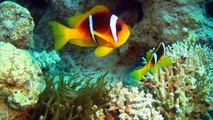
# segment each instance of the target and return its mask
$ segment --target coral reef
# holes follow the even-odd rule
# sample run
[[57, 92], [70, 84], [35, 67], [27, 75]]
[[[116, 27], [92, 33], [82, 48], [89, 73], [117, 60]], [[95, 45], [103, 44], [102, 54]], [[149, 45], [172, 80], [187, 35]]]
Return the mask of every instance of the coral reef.
[[[33, 108], [32, 113], [32, 114], [28, 116], [30, 120], [31, 119], [38, 119], [47, 120], [52, 119], [59, 120], [63, 120], [67, 119], [72, 120], [76, 119], [81, 120], [90, 120], [98, 114], [99, 113], [95, 114], [97, 112], [101, 109], [106, 107], [109, 100], [108, 94], [111, 89], [107, 87], [107, 83], [104, 78], [105, 78], [106, 74], [104, 74], [104, 75], [98, 78], [95, 83], [91, 83], [91, 79], [89, 77], [86, 82], [86, 83], [82, 85], [81, 82], [76, 82], [76, 80], [79, 77], [75, 75], [71, 77], [68, 81], [63, 78], [65, 77], [59, 76], [59, 78], [57, 76], [50, 79], [45, 79], [46, 83], [46, 87], [44, 91], [40, 94], [39, 100], [35, 108]], [[53, 79], [59, 79], [57, 83], [53, 81], [56, 81]], [[94, 118], [92, 119], [96, 119], [98, 118]]]
[[115, 87], [115, 88], [112, 89], [110, 93], [110, 97], [111, 99], [109, 103], [109, 109], [107, 110], [111, 115], [115, 114], [119, 115], [115, 117], [120, 120], [163, 120], [163, 118], [161, 114], [155, 109], [154, 104], [155, 100], [153, 98], [151, 94], [147, 93], [147, 94], [143, 92], [145, 91], [140, 91], [139, 92], [138, 87], [123, 87], [122, 83], [117, 83]]
[[[6, 1], [0, 4], [0, 41], [9, 42], [19, 48], [32, 48], [31, 55], [9, 44], [0, 43], [0, 112], [0, 119], [10, 118], [13, 119], [23, 119], [27, 116], [31, 119], [66, 119], [70, 118], [77, 119], [116, 119], [194, 119], [199, 118], [208, 111], [213, 109], [212, 94], [212, 73], [213, 65], [212, 50], [206, 47], [213, 48], [211, 44], [213, 40], [213, 25], [211, 9], [212, 4], [212, 0], [178, 0], [174, 1], [168, 0], [118, 0], [114, 1], [96, 0], [51, 0], [31, 1], [15, 0], [32, 10], [36, 20], [36, 27], [33, 35], [32, 33], [34, 26], [33, 19], [27, 9], [24, 8], [13, 2]], [[94, 48], [83, 48], [72, 45], [68, 45], [56, 53], [53, 49], [53, 40], [48, 22], [52, 20], [56, 20], [66, 24], [68, 17], [87, 11], [94, 5], [102, 3], [110, 8], [112, 12], [131, 25], [131, 37], [126, 44], [108, 56], [103, 58], [96, 58], [93, 54]], [[176, 43], [167, 48], [166, 55], [173, 59], [173, 64], [168, 67], [162, 68], [155, 74], [147, 74], [143, 79], [141, 88], [131, 87], [124, 87], [118, 82], [125, 81], [132, 85], [135, 83], [128, 78], [125, 78], [126, 74], [130, 72], [130, 69], [141, 63], [141, 57], [149, 48], [156, 47], [159, 42], [164, 41], [169, 44], [182, 39], [185, 41]], [[40, 95], [39, 102], [29, 111], [37, 101], [40, 92], [41, 78], [42, 73], [40, 69], [42, 69], [46, 77], [58, 74], [62, 74], [66, 77], [54, 77], [50, 79], [46, 79], [46, 87]], [[115, 88], [110, 89], [106, 88], [106, 84], [99, 75], [104, 73], [108, 70], [108, 75], [103, 77], [117, 84]], [[29, 8], [38, 2], [42, 2], [44, 8], [39, 9]], [[77, 73], [80, 75], [76, 78], [72, 78], [69, 80], [63, 80], [68, 76], [72, 76]], [[8, 46], [7, 49], [2, 46]]]
[[44, 68], [49, 69], [54, 69], [54, 67], [58, 61], [59, 62], [61, 60], [59, 56], [55, 50], [52, 51], [48, 53], [48, 52], [44, 50], [41, 52], [35, 52], [37, 51], [31, 52], [31, 54], [33, 58], [32, 58], [35, 64], [36, 64], [42, 69], [46, 69]]
[[189, 35], [183, 42], [177, 42], [168, 47], [166, 53], [168, 57], [172, 59], [173, 65], [159, 69], [158, 73], [153, 75], [149, 74], [142, 79], [144, 87], [154, 95], [154, 99], [158, 100], [157, 108], [161, 111], [162, 115], [167, 119], [192, 119], [199, 118], [210, 110], [212, 110], [213, 103], [212, 98], [213, 100], [213, 84], [212, 80], [213, 76], [213, 63], [212, 65], [213, 57], [213, 51], [204, 45], [203, 47], [195, 41], [193, 36]]
[[9, 1], [5, 1], [0, 4], [0, 26], [0, 40], [5, 42], [9, 42], [19, 48], [29, 48], [30, 45], [33, 45], [33, 38], [32, 40], [34, 25], [33, 19], [31, 16], [29, 11], [25, 8], [19, 5], [14, 2]]
[[38, 95], [40, 94], [41, 77], [42, 73], [39, 67], [34, 65], [30, 57], [29, 56], [30, 54], [23, 50], [19, 49], [18, 49], [9, 43], [0, 42], [0, 88], [1, 86], [0, 93], [0, 98], [1, 104], [0, 106], [6, 106], [4, 102], [5, 101], [9, 108], [6, 109], [8, 114], [2, 114], [0, 117], [1, 118], [7, 119], [4, 117], [10, 116], [11, 120], [14, 117], [12, 111], [13, 110], [22, 111], [20, 110], [25, 110], [30, 108], [36, 103], [38, 99]]

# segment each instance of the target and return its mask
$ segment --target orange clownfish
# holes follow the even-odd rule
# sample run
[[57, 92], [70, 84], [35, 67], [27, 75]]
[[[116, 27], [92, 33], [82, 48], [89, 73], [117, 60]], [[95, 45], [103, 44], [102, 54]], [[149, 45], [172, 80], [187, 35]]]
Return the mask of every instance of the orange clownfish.
[[131, 71], [131, 74], [136, 80], [139, 85], [140, 83], [141, 78], [151, 70], [152, 73], [156, 73], [157, 70], [159, 66], [168, 66], [172, 64], [172, 60], [169, 58], [165, 56], [165, 46], [164, 42], [161, 42], [154, 51], [150, 50], [146, 53], [146, 58], [147, 62], [144, 67], [142, 67], [133, 71], [132, 73]]
[[52, 21], [48, 23], [52, 26], [52, 30], [55, 43], [54, 47], [57, 50], [61, 49], [67, 42], [69, 42], [78, 46], [85, 47], [97, 47], [95, 50], [94, 54], [99, 57], [102, 57], [107, 55], [115, 49], [113, 48], [117, 48], [124, 44], [127, 40], [130, 34], [130, 32], [127, 25], [120, 20], [117, 16], [111, 13], [110, 12], [105, 6], [101, 5], [98, 5], [94, 7], [89, 11], [85, 13], [71, 17], [68, 19], [68, 23], [69, 27], [67, 27], [55, 21]]

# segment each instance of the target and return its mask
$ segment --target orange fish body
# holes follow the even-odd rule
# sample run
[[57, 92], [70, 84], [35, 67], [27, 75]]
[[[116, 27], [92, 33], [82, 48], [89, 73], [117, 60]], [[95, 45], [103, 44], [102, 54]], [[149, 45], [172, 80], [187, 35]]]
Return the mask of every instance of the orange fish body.
[[116, 15], [110, 13], [110, 12], [106, 7], [101, 5], [97, 5], [87, 12], [86, 13], [71, 17], [68, 19], [68, 23], [69, 27], [67, 27], [55, 21], [51, 21], [50, 24], [52, 27], [53, 35], [55, 42], [55, 49], [58, 50], [62, 48], [67, 42], [83, 47], [97, 47], [95, 51], [95, 55], [99, 57], [102, 57], [107, 55], [115, 49], [113, 48], [117, 48], [124, 44], [127, 40], [130, 34], [130, 32], [126, 24], [121, 21]]

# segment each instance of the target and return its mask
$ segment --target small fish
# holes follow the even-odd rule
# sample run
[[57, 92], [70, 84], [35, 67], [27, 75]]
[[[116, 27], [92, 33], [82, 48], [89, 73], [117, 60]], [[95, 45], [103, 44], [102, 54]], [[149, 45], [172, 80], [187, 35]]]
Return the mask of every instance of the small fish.
[[144, 67], [137, 69], [130, 73], [136, 80], [138, 84], [139, 84], [142, 77], [143, 76], [149, 72], [151, 70], [152, 73], [156, 73], [157, 70], [159, 66], [167, 66], [172, 64], [172, 63], [171, 59], [167, 58], [165, 55], [165, 45], [162, 41], [158, 46], [157, 48], [152, 51], [153, 50], [149, 50], [146, 54], [146, 60], [148, 61], [145, 65]]
[[55, 21], [48, 22], [52, 26], [53, 36], [55, 41], [55, 45], [54, 46], [56, 50], [58, 50], [62, 48], [67, 42], [69, 42], [78, 46], [83, 47], [97, 47], [95, 50], [94, 54], [99, 57], [102, 57], [107, 55], [113, 51], [114, 49], [119, 47], [124, 44], [127, 40], [130, 34], [130, 32], [127, 25], [121, 21], [118, 17], [110, 12], [105, 6], [101, 5], [98, 5], [94, 7], [89, 11], [85, 13], [71, 17], [68, 19], [68, 23], [69, 27], [67, 27]]

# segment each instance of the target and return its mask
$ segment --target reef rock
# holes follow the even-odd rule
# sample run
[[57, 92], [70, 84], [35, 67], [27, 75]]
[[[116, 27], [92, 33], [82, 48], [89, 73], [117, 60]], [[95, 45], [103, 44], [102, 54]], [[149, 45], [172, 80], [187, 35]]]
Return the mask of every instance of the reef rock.
[[174, 43], [175, 41], [183, 39], [190, 32], [194, 33], [197, 39], [203, 38], [207, 38], [206, 36], [213, 38], [213, 32], [212, 25], [213, 21], [208, 18], [207, 17], [206, 12], [204, 6], [204, 1], [202, 0], [179, 0], [175, 1], [161, 0], [140, 0], [143, 4], [143, 9], [144, 13], [143, 20], [141, 20], [141, 22], [135, 24], [132, 29], [132, 35], [128, 43], [134, 43], [138, 45], [143, 46], [155, 47], [160, 41], [164, 41], [167, 43]]
[[16, 115], [14, 112], [18, 113], [17, 114], [23, 110], [26, 110], [32, 107], [37, 101], [39, 97], [41, 84], [41, 77], [42, 73], [39, 67], [33, 64], [32, 60], [28, 53], [25, 51], [17, 48], [9, 43], [0, 42], [0, 89], [0, 108], [5, 108], [4, 113], [0, 115], [0, 119], [5, 119], [9, 117], [10, 119], [14, 119]]
[[34, 22], [32, 17], [31, 16], [29, 11], [25, 8], [19, 5], [14, 2], [9, 1], [5, 1], [0, 4], [0, 26], [0, 40], [5, 42], [9, 42], [19, 48], [28, 48], [31, 43], [33, 43], [33, 38], [32, 40], [34, 26]]
[[48, 0], [48, 1], [52, 7], [53, 7], [55, 12], [56, 12], [57, 17], [59, 17], [59, 18], [64, 20], [67, 21], [67, 18], [74, 14], [74, 13], [83, 11], [84, 9], [87, 10], [84, 8], [89, 8], [93, 6], [95, 4], [95, 0]]

